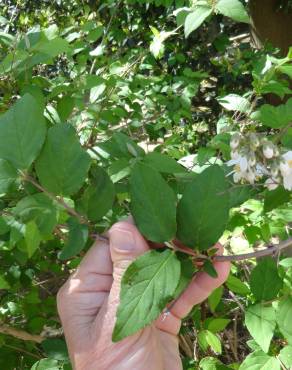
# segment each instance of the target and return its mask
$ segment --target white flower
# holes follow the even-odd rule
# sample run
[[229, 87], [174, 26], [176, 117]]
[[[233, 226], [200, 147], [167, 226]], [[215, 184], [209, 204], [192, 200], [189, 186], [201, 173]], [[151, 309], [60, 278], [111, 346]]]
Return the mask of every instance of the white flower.
[[281, 173], [283, 176], [289, 174], [290, 168], [288, 161], [281, 161], [280, 165], [279, 165]]
[[280, 166], [280, 170], [283, 178], [283, 182], [284, 188], [290, 191], [292, 190], [292, 151], [289, 151], [282, 156], [283, 161], [281, 161]]
[[285, 189], [289, 191], [292, 191], [292, 170], [289, 175], [284, 177], [283, 178], [283, 184]]
[[268, 178], [265, 182], [265, 185], [270, 191], [276, 189], [278, 187], [279, 183], [277, 179], [272, 178]]
[[244, 156], [239, 155], [238, 158], [234, 159], [235, 160], [230, 160], [230, 161], [226, 163], [229, 165], [238, 165], [240, 169], [241, 172], [245, 172], [247, 170], [248, 166], [248, 161], [246, 157]]
[[244, 179], [248, 181], [254, 181], [255, 175], [254, 177], [249, 173], [250, 171], [248, 164], [248, 161], [246, 157], [238, 154], [237, 158], [229, 161], [227, 163], [228, 166], [234, 166], [233, 170], [228, 175], [233, 174], [233, 179], [235, 183], [237, 183]]
[[263, 152], [264, 156], [268, 159], [271, 159], [274, 155], [274, 150], [272, 144], [266, 143], [268, 144], [264, 144], [263, 148]]

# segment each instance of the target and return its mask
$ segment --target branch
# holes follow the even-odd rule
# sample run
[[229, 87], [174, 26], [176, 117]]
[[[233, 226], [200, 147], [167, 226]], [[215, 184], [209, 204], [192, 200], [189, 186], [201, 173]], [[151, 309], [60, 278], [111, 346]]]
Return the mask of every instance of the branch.
[[276, 245], [267, 245], [264, 249], [257, 251], [249, 253], [236, 255], [224, 256], [215, 256], [211, 259], [214, 261], [218, 261], [222, 262], [227, 261], [239, 261], [253, 258], [257, 258], [274, 255], [279, 255], [279, 253], [283, 250], [288, 248], [292, 246], [292, 238], [288, 238], [288, 239]]
[[39, 335], [35, 335], [28, 333], [25, 331], [13, 328], [6, 325], [0, 325], [0, 333], [3, 334], [9, 335], [22, 340], [27, 341], [32, 341], [37, 343], [41, 343], [45, 338], [43, 336]]
[[47, 195], [48, 197], [57, 202], [67, 210], [69, 214], [78, 218], [78, 219], [82, 224], [87, 223], [89, 223], [87, 219], [83, 216], [76, 212], [74, 208], [72, 208], [61, 198], [57, 197], [44, 188], [32, 177], [22, 172], [21, 171], [21, 175], [23, 179], [24, 180], [31, 183], [33, 185], [39, 190]]
[[[190, 248], [183, 246], [179, 246], [173, 243], [165, 242], [164, 245], [171, 249], [175, 251], [181, 252], [192, 256], [195, 261], [203, 261], [209, 259], [213, 261], [223, 262], [228, 261], [232, 262], [233, 261], [240, 261], [254, 258], [258, 258], [272, 255], [277, 256], [283, 250], [292, 247], [292, 237], [284, 241], [279, 243], [278, 245], [266, 245], [265, 248], [254, 252], [236, 255], [217, 255], [210, 257], [200, 254]], [[106, 236], [97, 234], [95, 236], [98, 240], [106, 241], [110, 240]]]

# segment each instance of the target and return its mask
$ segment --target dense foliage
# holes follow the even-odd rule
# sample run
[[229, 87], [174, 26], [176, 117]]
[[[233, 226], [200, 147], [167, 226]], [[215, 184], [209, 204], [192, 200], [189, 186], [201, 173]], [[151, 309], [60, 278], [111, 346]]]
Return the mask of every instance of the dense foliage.
[[[249, 35], [249, 18], [245, 3], [238, 0], [154, 0], [54, 1], [4, 0], [0, 5], [0, 318], [0, 369], [71, 369], [55, 304], [56, 293], [97, 236], [114, 223], [131, 213], [144, 236], [151, 242], [165, 243], [164, 248], [152, 251], [136, 260], [124, 276], [118, 318], [112, 339], [118, 340], [135, 332], [158, 317], [163, 305], [181, 292], [199, 267], [213, 276], [217, 275], [211, 264], [214, 252], [211, 248], [219, 239], [229, 255], [251, 253], [271, 244], [277, 244], [291, 238], [292, 142], [292, 98], [289, 99], [292, 74], [292, 48], [284, 58], [269, 45], [261, 50], [253, 49]], [[185, 369], [288, 369], [292, 367], [292, 332], [290, 323], [292, 312], [292, 258], [283, 255], [286, 251], [266, 257], [233, 262], [231, 274], [223, 288], [218, 288], [202, 306], [194, 308], [181, 329], [181, 353]], [[150, 296], [134, 288], [142, 281], [158, 294]], [[139, 305], [131, 314], [124, 307], [138, 297]], [[137, 310], [145, 316], [145, 322], [139, 322], [135, 316]], [[289, 3], [279, 2], [279, 12], [282, 6], [289, 12]], [[185, 246], [179, 248], [173, 239], [179, 239]], [[147, 308], [149, 299], [153, 299], [151, 313]], [[205, 263], [196, 264], [197, 257]]]

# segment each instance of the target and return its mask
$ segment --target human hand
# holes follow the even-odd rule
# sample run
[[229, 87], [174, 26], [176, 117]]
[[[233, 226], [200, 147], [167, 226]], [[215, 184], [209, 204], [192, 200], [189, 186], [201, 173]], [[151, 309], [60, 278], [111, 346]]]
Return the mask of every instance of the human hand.
[[119, 304], [119, 295], [122, 276], [129, 264], [135, 259], [149, 250], [149, 246], [134, 225], [128, 222], [118, 222], [109, 231], [109, 243], [102, 241], [97, 241], [84, 257], [77, 270], [60, 289], [57, 299], [58, 307], [73, 368], [79, 370], [181, 370], [182, 366], [179, 354], [178, 341], [177, 335], [181, 325], [181, 319], [187, 315], [195, 304], [199, 303], [206, 299], [212, 291], [223, 283], [229, 274], [230, 266], [229, 262], [215, 262], [214, 266], [218, 274], [218, 278], [213, 278], [203, 272], [198, 272], [183, 294], [172, 304], [167, 315], [163, 314], [151, 325], [117, 343], [113, 343], [111, 338], [115, 322], [116, 311]]

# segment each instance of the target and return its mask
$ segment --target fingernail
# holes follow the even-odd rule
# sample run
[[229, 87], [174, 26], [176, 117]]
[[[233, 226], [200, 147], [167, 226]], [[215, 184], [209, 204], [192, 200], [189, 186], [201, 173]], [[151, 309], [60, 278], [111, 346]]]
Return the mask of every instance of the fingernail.
[[121, 228], [115, 227], [110, 232], [110, 240], [111, 244], [117, 251], [121, 252], [126, 251], [124, 252], [129, 252], [135, 249], [135, 242], [134, 237], [132, 232], [125, 230]]

